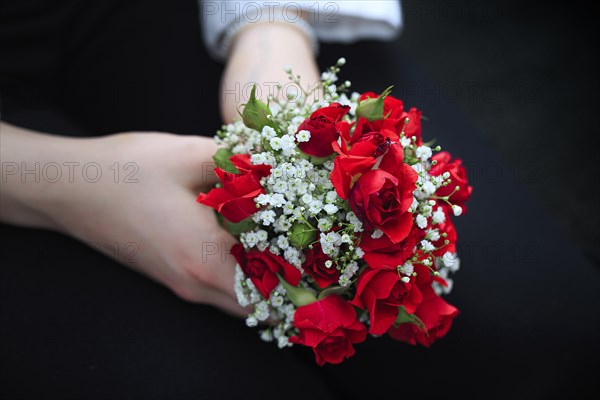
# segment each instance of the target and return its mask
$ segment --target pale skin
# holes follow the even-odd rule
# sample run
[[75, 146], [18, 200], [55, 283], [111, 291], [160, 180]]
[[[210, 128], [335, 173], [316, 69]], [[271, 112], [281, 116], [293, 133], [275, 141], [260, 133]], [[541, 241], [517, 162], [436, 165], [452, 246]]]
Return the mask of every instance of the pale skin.
[[[217, 148], [212, 138], [153, 132], [128, 132], [96, 138], [70, 138], [31, 131], [0, 121], [0, 157], [2, 162], [32, 168], [38, 162], [41, 166], [53, 163], [63, 166], [63, 178], [54, 183], [46, 179], [22, 179], [20, 173], [4, 176], [0, 192], [0, 221], [18, 226], [47, 229], [69, 235], [115, 258], [114, 243], [135, 243], [136, 250], [132, 257], [116, 257], [117, 261], [159, 282], [187, 301], [213, 305], [231, 314], [243, 316], [248, 314], [237, 304], [233, 290], [234, 260], [228, 250], [236, 240], [219, 226], [212, 209], [195, 202], [198, 192], [207, 192], [215, 184], [215, 176], [211, 172], [212, 156]], [[281, 23], [257, 23], [244, 29], [236, 36], [223, 77], [223, 87], [232, 89], [238, 81], [242, 86], [248, 82], [287, 82], [287, 77], [282, 68], [287, 64], [308, 83], [318, 82], [318, 71], [312, 51], [304, 34], [293, 26]], [[96, 182], [83, 179], [81, 169], [75, 169], [72, 180], [67, 175], [69, 165], [84, 165], [91, 162], [99, 164], [105, 174]], [[222, 96], [221, 111], [223, 121], [229, 122], [237, 117], [243, 97]], [[123, 175], [115, 183], [114, 170], [109, 169], [116, 164], [134, 163], [138, 168], [134, 178], [137, 182], [126, 182]]]

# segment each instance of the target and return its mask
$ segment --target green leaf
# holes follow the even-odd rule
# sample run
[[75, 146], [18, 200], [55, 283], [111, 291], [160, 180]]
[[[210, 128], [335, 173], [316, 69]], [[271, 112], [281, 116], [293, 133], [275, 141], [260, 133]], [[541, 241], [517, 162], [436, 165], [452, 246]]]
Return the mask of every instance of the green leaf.
[[348, 287], [336, 286], [331, 286], [325, 289], [319, 294], [318, 299], [321, 300], [330, 295], [336, 294], [340, 295], [346, 292], [350, 287], [350, 285], [346, 286]]
[[427, 332], [426, 326], [416, 315], [412, 314], [408, 314], [403, 306], [399, 306], [399, 313], [394, 324], [396, 327], [402, 324], [407, 323], [412, 323], [418, 326], [420, 330]]
[[359, 102], [356, 110], [356, 114], [357, 118], [364, 117], [370, 121], [380, 120], [384, 118], [383, 111], [384, 113], [384, 101], [387, 96], [391, 93], [393, 86], [390, 86], [384, 90], [378, 98], [369, 98]]
[[213, 156], [214, 161], [216, 166], [222, 169], [227, 172], [237, 174], [240, 172], [231, 162], [230, 157], [234, 155], [229, 149], [223, 148], [219, 148]]
[[237, 238], [241, 233], [246, 232], [253, 230], [256, 224], [251, 217], [248, 218], [236, 223], [229, 221], [217, 212], [217, 219], [221, 226], [225, 229], [231, 234]]
[[434, 147], [432, 146], [436, 143], [436, 139], [435, 138], [427, 142], [425, 142], [422, 144], [423, 146]]
[[300, 157], [307, 160], [308, 161], [312, 164], [315, 165], [321, 165], [323, 164], [329, 160], [331, 160], [331, 156], [325, 157], [317, 157], [309, 155], [300, 151]]
[[312, 292], [306, 289], [295, 287], [291, 285], [287, 282], [277, 273], [279, 280], [282, 285], [286, 290], [288, 298], [292, 301], [292, 303], [298, 307], [304, 306], [312, 303], [318, 301]]

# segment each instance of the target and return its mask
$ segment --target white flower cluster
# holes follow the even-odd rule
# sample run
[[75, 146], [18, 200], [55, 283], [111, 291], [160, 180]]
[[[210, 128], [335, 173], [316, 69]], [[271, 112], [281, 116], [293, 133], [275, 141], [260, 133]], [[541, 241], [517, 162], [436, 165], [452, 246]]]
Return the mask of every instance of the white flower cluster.
[[[420, 241], [414, 249], [413, 254], [420, 253], [427, 257], [419, 261], [430, 268], [434, 274], [441, 277], [447, 281], [448, 285], [446, 288], [435, 281], [434, 286], [435, 292], [446, 294], [452, 289], [452, 280], [448, 277], [448, 273], [457, 271], [459, 267], [452, 267], [449, 265], [459, 265], [458, 257], [454, 254], [446, 252], [443, 258], [431, 254], [435, 251], [440, 250], [449, 242], [445, 239], [445, 233], [441, 233], [438, 226], [446, 221], [446, 215], [439, 205], [442, 200], [449, 204], [448, 196], [441, 198], [435, 196], [436, 191], [443, 186], [451, 184], [450, 174], [446, 172], [438, 177], [429, 173], [434, 164], [431, 160], [433, 150], [438, 151], [442, 149], [438, 146], [434, 149], [424, 144], [417, 146], [415, 137], [409, 138], [402, 134], [400, 138], [405, 154], [405, 162], [409, 163], [418, 176], [416, 184], [417, 188], [413, 194], [413, 201], [408, 210], [413, 213], [414, 221], [418, 228], [424, 231], [425, 235], [424, 239]], [[411, 261], [418, 261], [415, 256], [401, 266], [396, 267], [402, 276], [402, 281], [409, 282], [414, 273]], [[453, 213], [456, 217], [462, 213], [461, 207], [457, 205], [451, 205]], [[443, 244], [439, 248], [435, 247], [434, 242], [438, 242], [444, 238]], [[375, 231], [374, 237], [380, 232]]]
[[[273, 253], [284, 257], [286, 261], [300, 269], [304, 260], [302, 248], [293, 245], [289, 240], [295, 224], [305, 224], [315, 235], [314, 243], [320, 242], [324, 253], [334, 258], [339, 255], [341, 245], [346, 244], [348, 249], [354, 250], [354, 235], [346, 234], [346, 229], [353, 233], [363, 231], [362, 224], [350, 210], [348, 204], [339, 198], [329, 178], [334, 164], [330, 161], [317, 165], [300, 156], [291, 132], [280, 137], [270, 138], [272, 128], [266, 126], [261, 134], [268, 141], [271, 150], [251, 154], [251, 161], [255, 164], [268, 164], [272, 166], [271, 174], [262, 183], [266, 193], [258, 195], [255, 202], [262, 209], [253, 215], [253, 221], [259, 226], [253, 231], [242, 233], [240, 239], [247, 250], [256, 246], [261, 251], [267, 248]], [[347, 228], [334, 232], [330, 231], [335, 225]], [[348, 272], [345, 277], [349, 279], [352, 275]], [[264, 228], [271, 232], [270, 238]], [[308, 221], [317, 221], [312, 226]], [[278, 121], [283, 125], [286, 121]]]
[[256, 327], [259, 323], [263, 323], [270, 319], [276, 323], [261, 332], [261, 336], [264, 340], [271, 341], [276, 340], [280, 348], [292, 346], [288, 339], [296, 334], [293, 324], [293, 320], [295, 311], [295, 307], [287, 298], [285, 289], [280, 285], [275, 288], [271, 294], [269, 300], [264, 299], [251, 280], [245, 276], [239, 265], [235, 265], [234, 288], [237, 298], [239, 304], [244, 307], [253, 306], [253, 312], [249, 314], [245, 321], [248, 327]]
[[261, 143], [261, 137], [259, 133], [245, 126], [241, 120], [235, 120], [237, 121], [224, 126], [222, 130], [217, 133], [215, 140], [218, 145], [223, 145], [230, 149], [235, 154], [245, 154], [252, 153], [257, 149], [258, 149]]
[[446, 252], [442, 257], [436, 257], [436, 267], [440, 277], [442, 277], [446, 282], [448, 286], [444, 286], [437, 282], [433, 282], [433, 288], [437, 295], [448, 294], [450, 293], [453, 287], [453, 279], [449, 278], [449, 273], [454, 273], [458, 271], [460, 267], [460, 260], [455, 253]]

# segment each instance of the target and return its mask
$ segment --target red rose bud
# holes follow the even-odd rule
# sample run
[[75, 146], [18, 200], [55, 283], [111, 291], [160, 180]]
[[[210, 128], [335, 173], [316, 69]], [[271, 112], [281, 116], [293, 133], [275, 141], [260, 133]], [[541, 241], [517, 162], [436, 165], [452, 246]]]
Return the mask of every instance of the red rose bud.
[[259, 194], [266, 193], [260, 182], [261, 178], [265, 177], [270, 175], [271, 166], [262, 164], [253, 166], [250, 162], [250, 156], [246, 154], [244, 155], [236, 155], [229, 158], [234, 168], [238, 169], [240, 174], [234, 174], [226, 171], [220, 168], [215, 168], [215, 172], [222, 183], [222, 187], [212, 189], [208, 194], [200, 193], [197, 199], [198, 202], [213, 208], [229, 221], [236, 223], [246, 219], [257, 211], [256, 204], [254, 200]]
[[[313, 248], [306, 251], [305, 254], [306, 259], [302, 266], [306, 273], [312, 276], [319, 287], [323, 289], [338, 281], [340, 274], [340, 272], [332, 262], [328, 256], [323, 253], [320, 244], [316, 243]], [[328, 262], [330, 263], [328, 267]]]
[[[365, 253], [363, 257], [367, 264], [374, 269], [395, 267], [399, 265], [403, 265], [412, 255], [414, 250], [417, 245], [425, 236], [425, 232], [413, 224], [413, 228], [407, 237], [399, 243], [394, 243], [385, 235], [379, 238], [373, 238], [371, 232], [366, 232], [362, 237], [360, 247]], [[439, 239], [442, 243], [444, 238]]]
[[394, 339], [406, 342], [413, 345], [419, 344], [428, 347], [437, 340], [445, 336], [451, 327], [454, 318], [458, 315], [459, 311], [454, 307], [446, 302], [432, 291], [430, 292], [419, 306], [414, 314], [416, 323], [412, 323], [409, 315], [406, 321], [402, 321], [389, 329], [388, 334]]
[[272, 119], [272, 114], [268, 104], [266, 104], [257, 99], [255, 95], [256, 85], [254, 85], [251, 91], [250, 98], [244, 106], [244, 109], [242, 115], [242, 119], [246, 127], [253, 129], [260, 133], [265, 126], [269, 126], [275, 129], [276, 127]]
[[[390, 95], [387, 95], [384, 100], [383, 107], [383, 114], [386, 119], [390, 119], [399, 120], [405, 118], [406, 114], [404, 110], [403, 104], [402, 100], [396, 98]], [[360, 97], [359, 102], [365, 101], [370, 98], [375, 99], [381, 96], [371, 92], [364, 92]]]
[[367, 98], [360, 101], [356, 109], [356, 114], [357, 118], [363, 117], [370, 121], [380, 120], [384, 118], [384, 102], [386, 98], [391, 92], [393, 85], [384, 90], [379, 97], [375, 98]]
[[356, 353], [352, 345], [362, 342], [366, 339], [367, 331], [365, 325], [358, 320], [354, 307], [337, 295], [331, 295], [321, 300], [299, 308], [295, 311], [294, 326], [298, 329], [299, 334], [290, 338], [290, 343], [301, 344], [312, 348], [318, 365], [322, 366], [326, 363], [339, 364], [346, 358], [352, 357]]
[[431, 168], [429, 172], [433, 176], [438, 176], [446, 173], [449, 177], [450, 181], [446, 186], [442, 186], [437, 190], [435, 194], [440, 197], [444, 197], [449, 196], [449, 203], [460, 207], [462, 212], [466, 212], [465, 202], [470, 198], [473, 189], [468, 183], [467, 174], [461, 159], [453, 159], [450, 153], [444, 151], [436, 154], [432, 157], [432, 161], [436, 161], [436, 165]]
[[410, 138], [415, 137], [416, 139], [416, 145], [418, 146], [422, 145], [422, 129], [421, 122], [422, 112], [415, 108], [411, 108], [406, 116], [410, 120], [404, 127], [404, 136], [410, 139]]
[[256, 249], [245, 251], [241, 244], [234, 244], [231, 249], [231, 253], [235, 258], [240, 267], [246, 276], [248, 276], [256, 287], [265, 298], [269, 300], [270, 294], [279, 282], [278, 276], [282, 276], [282, 280], [293, 286], [298, 285], [301, 277], [300, 271], [295, 267], [287, 262], [280, 256], [273, 254], [267, 248], [264, 252]]
[[403, 158], [403, 150], [399, 144], [393, 144], [382, 159], [378, 169], [368, 171], [360, 176], [350, 192], [348, 197], [349, 205], [367, 229], [379, 229], [394, 243], [398, 243], [407, 237], [413, 225], [413, 215], [408, 210], [412, 204], [413, 198], [412, 194], [415, 189], [418, 176], [412, 167], [402, 162]]
[[340, 136], [340, 131], [338, 124], [341, 120], [348, 112], [350, 108], [349, 106], [343, 106], [337, 103], [332, 103], [330, 106], [321, 108], [317, 110], [299, 126], [297, 132], [304, 130], [310, 131], [311, 136], [308, 142], [299, 142], [298, 145], [301, 151], [308, 155], [321, 158], [329, 156], [334, 153], [331, 143], [337, 141]]
[[398, 306], [403, 306], [409, 313], [413, 313], [422, 300], [422, 296], [421, 291], [418, 285], [412, 282], [407, 283], [403, 282], [399, 276], [397, 269], [395, 267], [387, 269], [378, 269], [368, 268], [361, 274], [357, 283], [356, 294], [351, 303], [358, 307], [369, 311], [371, 327], [369, 331], [371, 334], [380, 335], [385, 334], [396, 320], [399, 312]]
[[[389, 95], [383, 101], [383, 119], [369, 121], [364, 118], [358, 118], [355, 131], [352, 140], [353, 143], [366, 133], [377, 132], [394, 142], [398, 141], [401, 134], [404, 131], [405, 136], [409, 138], [415, 136], [417, 145], [422, 145], [421, 132], [421, 112], [415, 108], [411, 108], [408, 113], [404, 111], [403, 102]], [[373, 101], [382, 97], [372, 92], [368, 92], [361, 95], [360, 102]]]
[[339, 154], [334, 160], [334, 167], [330, 175], [330, 179], [338, 195], [345, 200], [347, 199], [351, 190], [356, 182], [362, 174], [372, 169], [377, 160], [374, 156], [377, 152], [378, 144], [368, 141], [363, 141], [354, 145], [350, 151], [346, 150], [345, 144], [343, 150], [337, 143], [333, 143], [334, 150]]

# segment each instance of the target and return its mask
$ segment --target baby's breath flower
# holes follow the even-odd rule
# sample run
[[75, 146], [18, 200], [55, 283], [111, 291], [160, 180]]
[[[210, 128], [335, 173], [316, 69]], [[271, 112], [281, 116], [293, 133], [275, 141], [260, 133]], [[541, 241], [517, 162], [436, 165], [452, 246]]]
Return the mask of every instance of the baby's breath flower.
[[307, 142], [310, 140], [311, 136], [310, 131], [306, 130], [301, 130], [296, 134], [296, 138], [298, 142]]
[[415, 154], [417, 158], [421, 159], [421, 161], [427, 161], [432, 155], [432, 151], [430, 147], [426, 146], [419, 146], [416, 151]]
[[422, 240], [421, 243], [421, 245], [424, 251], [429, 252], [433, 251], [435, 248], [431, 242], [427, 240]]
[[432, 220], [434, 224], [440, 224], [445, 222], [445, 214], [442, 209], [441, 207], [438, 207], [436, 211], [434, 212], [432, 216]]
[[410, 261], [406, 261], [400, 268], [400, 272], [408, 276], [412, 275], [414, 271], [414, 267], [412, 263]]
[[384, 233], [380, 230], [379, 229], [375, 229], [371, 235], [372, 238], [374, 239], [378, 239], [382, 237]]
[[417, 214], [416, 220], [417, 226], [421, 229], [425, 229], [427, 225], [427, 218], [420, 214], [418, 216]]
[[460, 216], [462, 213], [463, 212], [462, 207], [461, 207], [457, 205], [452, 205], [452, 209], [455, 216]]
[[326, 218], [322, 218], [318, 220], [318, 224], [317, 226], [320, 231], [325, 232], [329, 231], [332, 227], [333, 226], [333, 222], [330, 220]]
[[338, 207], [332, 204], [326, 204], [323, 208], [325, 212], [329, 215], [332, 215], [336, 213], [338, 211]]

